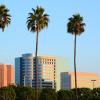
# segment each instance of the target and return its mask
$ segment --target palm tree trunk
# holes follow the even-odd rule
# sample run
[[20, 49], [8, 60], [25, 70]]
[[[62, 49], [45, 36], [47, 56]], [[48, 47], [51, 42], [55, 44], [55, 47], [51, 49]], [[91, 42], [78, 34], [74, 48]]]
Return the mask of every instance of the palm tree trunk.
[[76, 66], [76, 39], [77, 35], [75, 33], [74, 44], [74, 68], [75, 80], [75, 88], [76, 100], [78, 100], [78, 99], [77, 86], [77, 79]]
[[35, 91], [36, 95], [35, 93], [36, 99], [37, 100], [38, 100], [38, 70], [37, 72], [38, 68], [38, 59], [37, 55], [38, 49], [38, 35], [39, 33], [37, 28], [36, 39], [36, 47], [35, 58], [36, 62], [35, 60], [36, 65], [35, 63], [36, 67], [35, 65], [36, 77], [35, 84], [36, 82], [35, 87]]

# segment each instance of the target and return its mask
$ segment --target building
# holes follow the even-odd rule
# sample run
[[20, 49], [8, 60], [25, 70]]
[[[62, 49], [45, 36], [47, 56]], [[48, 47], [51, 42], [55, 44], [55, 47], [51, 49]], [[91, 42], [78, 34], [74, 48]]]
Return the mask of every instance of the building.
[[56, 56], [56, 73], [57, 71], [56, 76], [57, 76], [56, 79], [56, 84], [57, 82], [56, 86], [56, 90], [59, 91], [61, 87], [60, 73], [63, 72], [68, 72], [70, 67], [69, 67], [67, 58], [65, 58], [60, 56]]
[[15, 81], [17, 85], [23, 85], [28, 86], [32, 86], [33, 74], [33, 58], [32, 54], [23, 54], [22, 57], [16, 58], [15, 61]]
[[12, 65], [0, 64], [0, 87], [8, 86], [9, 85], [14, 84], [14, 69]]
[[36, 86], [36, 69], [38, 74], [37, 76], [38, 76], [37, 78], [38, 88], [56, 88], [56, 58], [51, 56], [38, 56], [38, 65], [36, 68], [35, 63], [36, 65], [35, 58], [32, 54], [31, 54], [23, 54], [22, 57], [15, 58], [15, 80], [17, 85], [29, 86], [34, 87]]
[[[89, 73], [81, 72], [77, 72], [77, 87], [80, 88], [89, 88], [94, 89], [92, 88], [100, 87], [100, 76], [99, 76], [94, 73]], [[75, 87], [74, 72], [62, 72], [61, 75], [61, 89], [70, 89], [75, 88]]]

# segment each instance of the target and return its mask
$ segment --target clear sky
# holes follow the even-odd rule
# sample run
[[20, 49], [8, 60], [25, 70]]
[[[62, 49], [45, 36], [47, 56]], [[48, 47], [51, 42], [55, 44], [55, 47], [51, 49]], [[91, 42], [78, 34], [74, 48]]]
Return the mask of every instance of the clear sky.
[[100, 27], [99, 22], [100, 16], [99, 12], [100, 8], [100, 0], [50, 0], [0, 0], [0, 4], [5, 4], [10, 11], [9, 13], [12, 15], [12, 21], [10, 25], [4, 30], [6, 31], [2, 33], [1, 29], [0, 32], [0, 62], [3, 63], [14, 64], [14, 59], [24, 53], [30, 53], [35, 52], [35, 34], [32, 33], [28, 31], [26, 26], [26, 22], [28, 15], [28, 13], [32, 11], [31, 8], [36, 8], [37, 5], [42, 7], [45, 8], [46, 14], [47, 12], [50, 16], [50, 20], [49, 27], [40, 32], [39, 37], [39, 53], [53, 55], [64, 57], [68, 58], [67, 59], [66, 64], [67, 62], [71, 69], [72, 72], [73, 70], [73, 42], [74, 36], [71, 35], [67, 33], [67, 30], [66, 25], [68, 21], [68, 18], [72, 16], [73, 14], [80, 13], [80, 15], [84, 17], [84, 21], [86, 24], [85, 31], [82, 35], [78, 37], [77, 42], [77, 70], [79, 71], [92, 72], [100, 73]]

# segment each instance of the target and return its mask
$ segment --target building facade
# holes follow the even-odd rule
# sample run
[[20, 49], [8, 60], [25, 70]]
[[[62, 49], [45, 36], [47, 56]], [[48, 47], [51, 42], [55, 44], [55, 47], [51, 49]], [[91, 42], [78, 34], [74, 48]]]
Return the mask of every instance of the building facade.
[[[91, 89], [95, 88], [100, 87], [100, 76], [99, 76], [94, 73], [89, 73], [81, 72], [77, 72], [77, 87], [80, 88], [91, 88]], [[74, 72], [62, 72], [61, 75], [61, 89], [70, 89], [75, 88], [75, 81], [74, 78], [75, 80], [74, 76]]]
[[36, 61], [38, 61], [37, 65], [39, 66], [36, 66], [35, 57], [31, 54], [23, 54], [22, 57], [16, 58], [15, 61], [15, 80], [17, 85], [20, 84], [18, 85], [28, 86], [35, 87], [36, 85], [36, 69], [37, 71], [37, 84], [38, 88], [56, 88], [56, 58], [51, 56], [38, 56], [38, 60]]
[[8, 86], [9, 85], [14, 84], [14, 69], [12, 65], [0, 64], [0, 87]]

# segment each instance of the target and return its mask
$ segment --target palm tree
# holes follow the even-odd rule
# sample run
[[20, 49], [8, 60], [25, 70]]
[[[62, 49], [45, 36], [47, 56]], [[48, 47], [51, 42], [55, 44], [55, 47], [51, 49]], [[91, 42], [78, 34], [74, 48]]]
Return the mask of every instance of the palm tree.
[[4, 31], [5, 27], [9, 25], [11, 21], [10, 17], [11, 17], [9, 13], [8, 15], [9, 10], [4, 6], [6, 5], [0, 5], [0, 27], [4, 33]]
[[[36, 83], [35, 87], [36, 91], [39, 91], [38, 90], [38, 83], [37, 85], [38, 81], [38, 71], [37, 67], [38, 63], [38, 59], [37, 55], [38, 51], [38, 36], [40, 31], [46, 27], [48, 27], [49, 18], [47, 17], [50, 16], [43, 11], [45, 11], [44, 8], [36, 6], [38, 7], [35, 9], [32, 8], [32, 11], [34, 12], [30, 13], [29, 12], [29, 17], [27, 19], [27, 26], [28, 30], [34, 33], [35, 31], [36, 33], [36, 49], [35, 56], [36, 64], [35, 68], [36, 72], [36, 78], [35, 82], [36, 80], [35, 84]], [[36, 93], [36, 97], [37, 99], [35, 100], [38, 100], [38, 92], [37, 92]]]
[[85, 31], [84, 28], [85, 23], [83, 23], [83, 17], [80, 16], [80, 14], [77, 14], [73, 15], [70, 19], [69, 17], [69, 21], [67, 25], [67, 32], [68, 32], [75, 36], [74, 41], [74, 68], [75, 78], [75, 82], [76, 96], [77, 100], [78, 100], [77, 87], [77, 81], [76, 68], [76, 41], [77, 35], [81, 35], [81, 33]]

